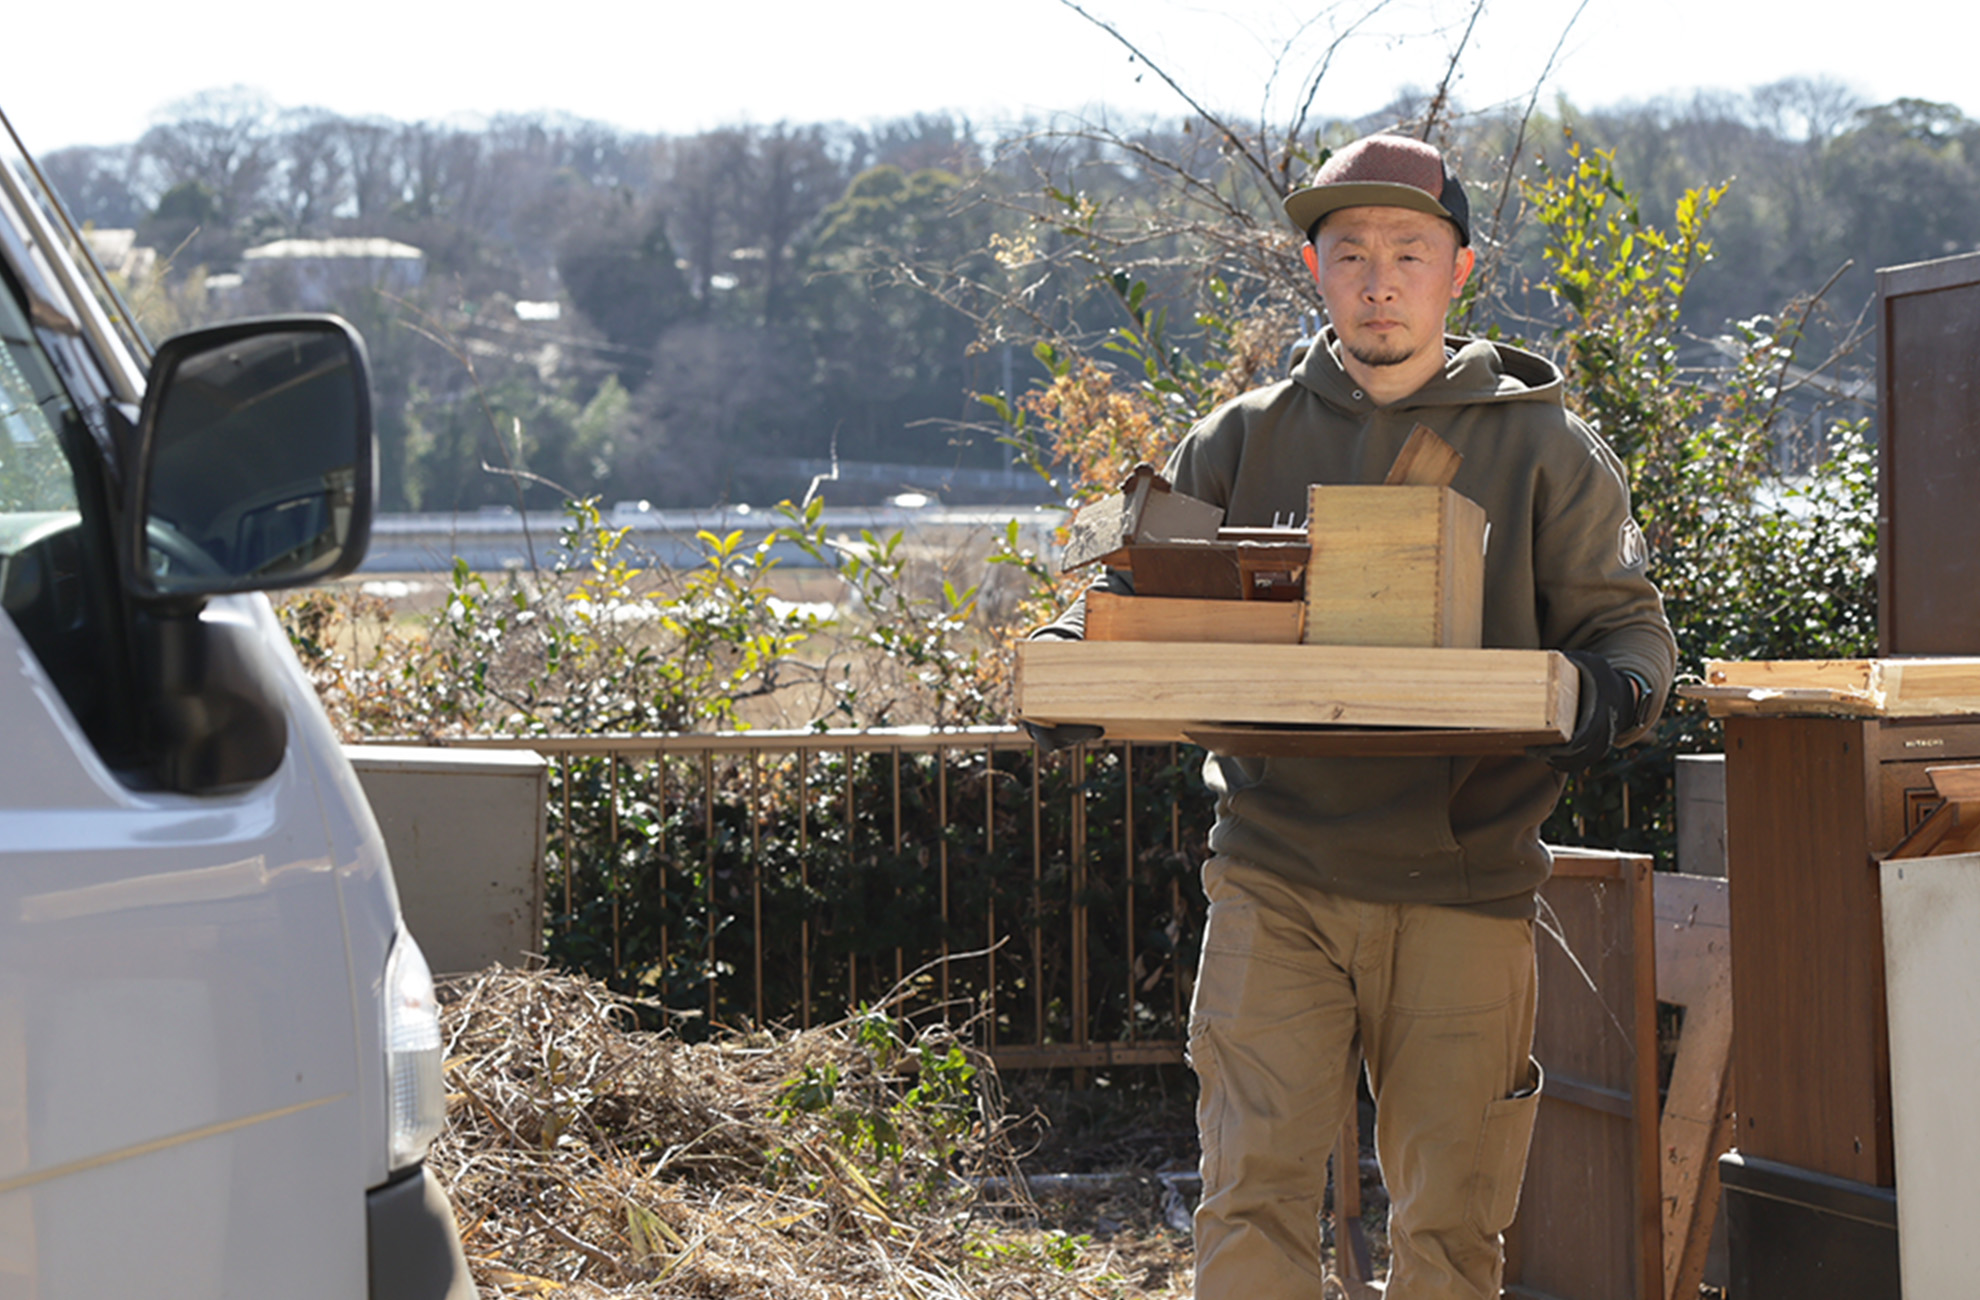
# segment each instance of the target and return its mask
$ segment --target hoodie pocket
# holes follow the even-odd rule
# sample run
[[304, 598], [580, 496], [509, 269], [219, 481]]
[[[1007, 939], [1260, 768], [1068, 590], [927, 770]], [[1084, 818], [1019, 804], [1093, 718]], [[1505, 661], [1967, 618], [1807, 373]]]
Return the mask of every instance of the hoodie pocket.
[[1453, 855], [1459, 850], [1450, 815], [1456, 760], [1441, 758], [1372, 758], [1280, 758], [1244, 761], [1248, 770], [1233, 771], [1227, 782], [1229, 812], [1289, 845], [1303, 845], [1334, 861], [1395, 861]]

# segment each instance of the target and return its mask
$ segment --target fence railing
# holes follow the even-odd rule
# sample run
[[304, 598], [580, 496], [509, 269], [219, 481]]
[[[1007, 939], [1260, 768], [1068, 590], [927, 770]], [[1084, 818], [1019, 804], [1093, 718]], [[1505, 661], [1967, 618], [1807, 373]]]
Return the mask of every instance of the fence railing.
[[1212, 813], [1190, 748], [1097, 743], [1045, 755], [1012, 727], [456, 740], [450, 744], [535, 750], [551, 762], [547, 887], [549, 957], [650, 999], [682, 1033], [713, 1024], [815, 1024], [887, 1000], [894, 1013], [965, 1023], [1003, 1068], [1180, 1062], [1203, 903], [1196, 875]]

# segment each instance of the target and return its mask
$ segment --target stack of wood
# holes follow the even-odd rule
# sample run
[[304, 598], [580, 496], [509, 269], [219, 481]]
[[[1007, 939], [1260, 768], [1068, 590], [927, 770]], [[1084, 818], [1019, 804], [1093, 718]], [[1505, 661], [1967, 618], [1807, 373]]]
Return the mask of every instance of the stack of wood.
[[1073, 522], [1063, 562], [1067, 571], [1099, 563], [1132, 574], [1133, 596], [1095, 589], [1087, 594], [1085, 642], [1037, 640], [1019, 647], [1018, 709], [1027, 721], [1099, 723], [1116, 740], [1189, 740], [1231, 753], [1500, 753], [1566, 740], [1575, 717], [1577, 674], [1556, 651], [1481, 650], [1484, 557], [1489, 528], [1481, 507], [1450, 489], [1462, 457], [1427, 427], [1417, 426], [1382, 485], [1310, 485], [1305, 523], [1264, 528], [1224, 527], [1222, 509], [1179, 493], [1150, 466], [1136, 466], [1117, 495], [1083, 509]]

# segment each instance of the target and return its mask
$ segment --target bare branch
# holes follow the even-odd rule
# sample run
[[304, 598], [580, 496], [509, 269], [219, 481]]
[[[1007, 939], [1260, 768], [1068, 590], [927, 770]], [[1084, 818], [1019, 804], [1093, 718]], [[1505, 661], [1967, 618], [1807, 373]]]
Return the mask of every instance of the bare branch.
[[1090, 13], [1075, 0], [1060, 0], [1060, 3], [1106, 33], [1159, 78], [1202, 119], [1213, 127], [1231, 147], [1270, 183], [1269, 171], [1266, 162], [1255, 155], [1249, 143], [1240, 134], [1189, 94], [1163, 67], [1152, 60], [1111, 23]]
[[1449, 106], [1451, 85], [1456, 75], [1459, 62], [1478, 20], [1485, 8], [1485, 0], [1475, 0], [1464, 32], [1451, 54], [1446, 71], [1426, 111], [1420, 139], [1428, 143], [1439, 116]]
[[1504, 207], [1508, 200], [1529, 125], [1539, 97], [1553, 71], [1570, 34], [1588, 6], [1589, 0], [1582, 0], [1562, 30], [1542, 70], [1536, 78], [1521, 117], [1513, 146], [1509, 153], [1499, 196], [1492, 215], [1491, 238], [1499, 242]]
[[[1336, 53], [1362, 26], [1387, 7], [1389, 0], [1378, 0], [1330, 43], [1306, 83], [1303, 98], [1286, 133], [1284, 147], [1281, 152], [1277, 172], [1285, 187], [1278, 192], [1282, 195], [1289, 192], [1292, 185], [1290, 178], [1291, 165], [1298, 148], [1298, 142], [1304, 134], [1315, 101]], [[1300, 28], [1291, 39], [1296, 40], [1311, 26], [1320, 20], [1316, 17]]]

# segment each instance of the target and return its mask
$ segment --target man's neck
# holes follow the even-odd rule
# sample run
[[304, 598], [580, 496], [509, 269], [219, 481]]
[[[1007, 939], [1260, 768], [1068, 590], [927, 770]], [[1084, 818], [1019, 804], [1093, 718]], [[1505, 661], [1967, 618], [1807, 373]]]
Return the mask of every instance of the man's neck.
[[1413, 394], [1444, 370], [1445, 356], [1441, 346], [1395, 365], [1372, 366], [1362, 362], [1337, 345], [1337, 355], [1346, 373], [1371, 401], [1385, 407]]

